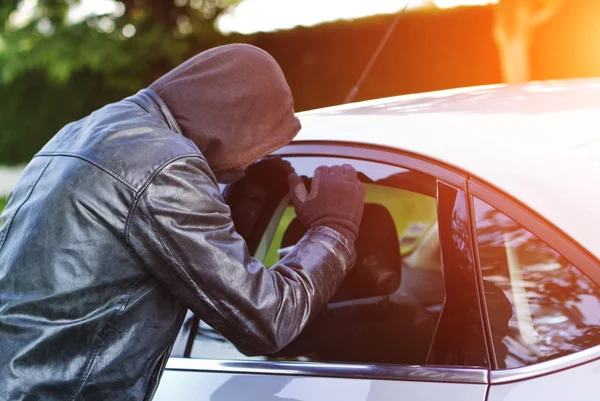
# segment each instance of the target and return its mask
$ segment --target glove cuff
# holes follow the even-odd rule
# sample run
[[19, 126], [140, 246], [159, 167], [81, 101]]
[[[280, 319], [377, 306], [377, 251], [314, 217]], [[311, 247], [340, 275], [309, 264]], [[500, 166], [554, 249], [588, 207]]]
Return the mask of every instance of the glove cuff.
[[353, 245], [357, 237], [359, 229], [358, 225], [351, 221], [344, 218], [333, 216], [325, 216], [319, 219], [318, 219], [311, 224], [311, 227], [318, 226], [325, 226], [331, 228], [335, 230], [341, 234], [346, 238], [347, 238]]
[[322, 226], [328, 227], [334, 230], [344, 237], [350, 244], [353, 247], [356, 240], [356, 233], [344, 226], [333, 222], [329, 222], [331, 223], [326, 223], [322, 224]]

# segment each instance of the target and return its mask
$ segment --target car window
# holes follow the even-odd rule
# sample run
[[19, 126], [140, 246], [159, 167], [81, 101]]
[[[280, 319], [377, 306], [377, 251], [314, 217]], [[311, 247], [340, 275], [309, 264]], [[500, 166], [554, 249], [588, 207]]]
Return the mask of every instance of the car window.
[[[489, 317], [491, 325], [498, 368], [512, 368], [529, 365], [566, 355], [600, 344], [600, 287], [557, 252], [513, 220], [481, 200], [475, 199], [475, 209], [479, 252]], [[508, 302], [509, 308], [499, 306]]]
[[[408, 255], [427, 231], [433, 226], [436, 219], [436, 204], [435, 199], [424, 195], [391, 187], [372, 184], [363, 184], [365, 188], [365, 203], [367, 219], [385, 221], [389, 223], [390, 230], [394, 230], [399, 243], [398, 253], [402, 255]], [[263, 261], [266, 267], [271, 267], [280, 260], [281, 256], [286, 251], [281, 249], [292, 246], [300, 239], [290, 233], [296, 229], [305, 232], [298, 225], [293, 205], [287, 205], [278, 223], [272, 239], [265, 235], [264, 239], [269, 242], [268, 250]], [[363, 231], [370, 229], [365, 225]], [[439, 263], [435, 266], [439, 271]], [[396, 244], [390, 244], [391, 248]]]
[[[206, 324], [201, 323], [191, 351], [190, 357], [229, 359], [257, 359], [332, 362], [376, 363], [426, 365], [446, 298], [442, 268], [436, 199], [437, 181], [431, 176], [390, 165], [351, 159], [316, 157], [287, 157], [298, 174], [305, 176], [308, 183], [318, 165], [353, 164], [366, 190], [365, 210], [356, 244], [357, 263], [324, 311], [288, 346], [276, 354], [249, 358], [237, 351], [235, 347]], [[276, 178], [269, 177], [252, 184], [240, 182], [233, 185], [239, 186], [225, 192], [235, 193], [236, 199], [229, 199], [236, 228], [248, 242], [249, 250], [268, 267], [276, 264], [307, 231], [297, 220], [287, 192], [273, 186]]]

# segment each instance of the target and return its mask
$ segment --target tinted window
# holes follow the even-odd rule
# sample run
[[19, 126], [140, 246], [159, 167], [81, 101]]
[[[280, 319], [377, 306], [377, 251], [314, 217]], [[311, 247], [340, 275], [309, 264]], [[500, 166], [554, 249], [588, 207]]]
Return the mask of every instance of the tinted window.
[[[257, 358], [311, 361], [417, 364], [425, 364], [428, 356], [444, 300], [444, 291], [437, 220], [436, 180], [427, 175], [383, 164], [345, 159], [290, 157], [290, 161], [297, 173], [310, 179], [316, 166], [349, 163], [356, 168], [366, 190], [366, 202], [364, 215], [356, 245], [357, 263], [323, 313], [316, 318], [294, 342], [277, 354]], [[249, 249], [270, 268], [303, 236], [306, 231], [296, 218], [286, 191], [271, 187], [274, 180], [269, 178], [269, 184], [252, 183], [252, 196], [237, 191], [235, 196], [246, 200], [231, 209], [237, 229], [249, 238]], [[191, 352], [191, 357], [247, 359], [216, 332], [202, 323]], [[247, 222], [248, 208], [253, 210], [251, 222]]]
[[600, 288], [567, 260], [534, 235], [499, 211], [479, 200], [475, 200], [475, 209], [481, 266], [486, 286], [485, 292], [494, 341], [495, 352], [499, 368], [511, 368], [528, 365], [576, 352], [600, 343]]
[[[360, 173], [366, 190], [365, 212], [356, 244], [357, 263], [325, 311], [289, 346], [276, 356], [280, 357], [343, 362], [425, 364], [444, 298], [440, 259], [435, 192], [435, 180], [431, 177], [395, 167], [366, 162], [352, 162]], [[280, 252], [298, 241], [305, 231], [293, 217], [293, 208], [287, 208], [290, 219], [281, 218], [265, 261], [268, 266], [279, 258], [274, 256], [273, 247]], [[294, 165], [309, 177], [318, 163], [332, 164], [342, 162], [338, 160], [297, 159]], [[278, 233], [282, 233], [280, 242]]]

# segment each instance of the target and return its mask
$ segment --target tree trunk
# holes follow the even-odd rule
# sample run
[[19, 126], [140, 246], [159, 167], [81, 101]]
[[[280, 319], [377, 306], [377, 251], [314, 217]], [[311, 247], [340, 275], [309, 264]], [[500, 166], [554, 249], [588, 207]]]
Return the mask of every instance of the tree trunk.
[[500, 55], [501, 69], [505, 83], [522, 83], [530, 80], [530, 52], [533, 31], [537, 26], [546, 21], [555, 14], [565, 0], [499, 0], [494, 11], [494, 22], [493, 33]]

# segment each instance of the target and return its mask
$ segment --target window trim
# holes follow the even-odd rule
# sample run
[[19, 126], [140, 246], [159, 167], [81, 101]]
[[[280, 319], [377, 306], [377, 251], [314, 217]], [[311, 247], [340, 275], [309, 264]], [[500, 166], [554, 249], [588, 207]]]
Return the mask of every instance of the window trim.
[[[482, 301], [485, 297], [483, 290], [483, 284], [481, 280], [481, 276], [474, 242], [476, 239], [472, 227], [473, 221], [470, 204], [470, 197], [467, 191], [455, 187], [437, 179], [437, 188], [436, 201], [440, 199], [440, 193], [443, 186], [447, 189], [456, 191], [457, 197], [463, 197], [466, 209], [462, 217], [467, 221], [468, 227], [468, 233], [470, 241], [467, 245], [469, 247], [468, 251], [471, 258], [471, 266], [474, 271], [476, 283], [474, 289], [476, 293], [479, 312], [479, 318], [483, 332], [483, 346], [488, 359], [487, 364], [487, 369], [491, 369], [494, 359], [489, 357], [492, 355], [492, 350], [488, 336], [488, 332], [487, 328], [488, 324], [487, 315], [485, 312], [485, 306]], [[446, 305], [444, 304], [436, 329], [429, 353], [428, 360], [431, 356], [440, 323], [443, 317], [444, 310]], [[442, 245], [442, 263], [444, 275], [446, 273], [446, 267], [443, 262], [447, 256], [443, 255], [443, 251], [444, 247]], [[441, 214], [440, 209], [440, 204], [438, 201], [438, 219]], [[443, 241], [443, 236], [441, 228], [440, 231], [440, 241]], [[456, 204], [455, 202], [452, 214], [456, 212]]]
[[551, 360], [527, 366], [517, 368], [500, 370], [495, 370], [490, 373], [490, 384], [503, 384], [512, 383], [534, 378], [548, 375], [575, 368], [585, 364], [600, 360], [600, 344], [591, 348]]
[[[541, 240], [565, 258], [574, 266], [592, 280], [596, 285], [600, 285], [600, 262], [564, 232], [533, 210], [502, 191], [476, 178], [470, 177], [467, 182], [474, 242], [477, 241], [477, 236], [474, 206], [475, 197], [480, 199], [512, 219]], [[491, 341], [491, 329], [486, 304], [485, 306], [486, 326], [488, 330], [488, 343], [493, 352], [493, 366], [490, 375], [490, 384], [505, 384], [548, 375], [589, 363], [600, 359], [600, 344], [578, 352], [535, 364], [511, 369], [498, 369], [497, 361], [494, 347]], [[475, 246], [476, 262], [480, 277], [482, 276], [478, 245]], [[480, 286], [484, 285], [480, 281]]]
[[354, 379], [367, 379], [453, 383], [476, 384], [488, 384], [489, 369], [479, 368], [460, 368], [427, 366], [393, 365], [344, 364], [336, 363], [312, 362], [285, 362], [205, 359], [169, 358], [165, 369], [172, 371], [194, 371], [239, 374], [284, 375]]
[[480, 313], [482, 314], [484, 331], [490, 366], [492, 372], [497, 370], [498, 366], [495, 349], [493, 343], [492, 330], [488, 312], [487, 300], [485, 294], [485, 290], [483, 282], [483, 276], [481, 267], [477, 232], [474, 205], [474, 198], [470, 191], [470, 186], [467, 195], [467, 202], [469, 217], [473, 255], [477, 279], [478, 290], [480, 306]]
[[435, 160], [423, 156], [408, 152], [378, 146], [344, 142], [322, 141], [295, 141], [271, 154], [275, 156], [316, 157], [335, 157], [355, 159], [391, 165], [427, 174], [441, 181], [464, 191], [467, 191], [467, 176], [459, 170]]

